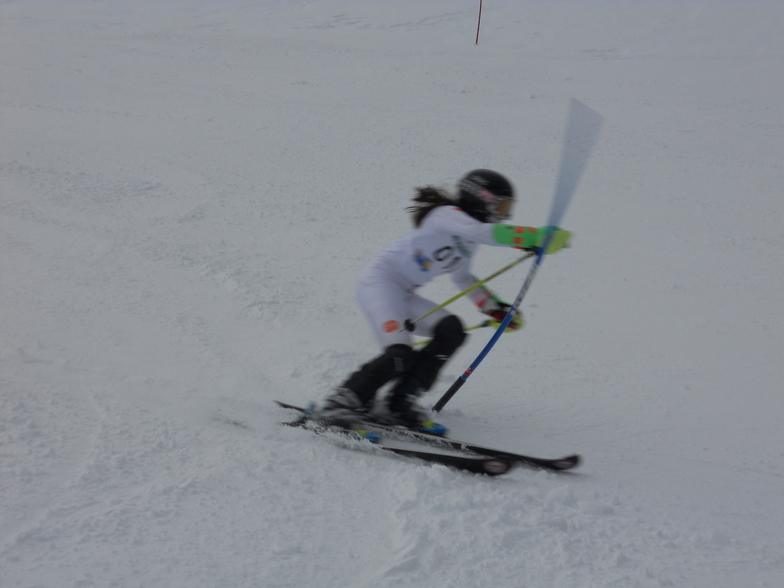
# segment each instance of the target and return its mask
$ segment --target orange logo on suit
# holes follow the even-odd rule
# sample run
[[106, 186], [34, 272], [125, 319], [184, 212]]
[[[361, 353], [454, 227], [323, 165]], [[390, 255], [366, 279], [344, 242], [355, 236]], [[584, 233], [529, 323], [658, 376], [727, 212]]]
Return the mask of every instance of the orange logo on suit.
[[382, 330], [386, 333], [390, 333], [395, 332], [400, 330], [400, 322], [393, 320], [385, 321], [382, 326]]

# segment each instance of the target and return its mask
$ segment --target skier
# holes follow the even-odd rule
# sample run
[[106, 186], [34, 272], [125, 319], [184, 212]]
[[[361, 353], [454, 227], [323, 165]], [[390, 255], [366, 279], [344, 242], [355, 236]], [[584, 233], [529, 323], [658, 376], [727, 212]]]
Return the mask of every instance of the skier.
[[[464, 342], [466, 335], [462, 322], [457, 316], [442, 309], [415, 323], [411, 322], [437, 307], [435, 303], [416, 294], [416, 289], [438, 276], [448, 272], [458, 288], [465, 289], [479, 281], [470, 272], [471, 259], [478, 245], [509, 246], [530, 251], [541, 246], [549, 227], [534, 228], [501, 223], [510, 218], [515, 196], [513, 186], [504, 176], [491, 170], [479, 169], [468, 173], [460, 180], [456, 197], [441, 189], [430, 186], [416, 189], [413, 206], [408, 207], [415, 228], [401, 236], [375, 257], [362, 271], [357, 284], [358, 301], [383, 352], [355, 371], [314, 410], [314, 417], [324, 422], [351, 427], [361, 423], [365, 415], [372, 407], [377, 391], [390, 381], [396, 380], [388, 394], [388, 413], [393, 424], [442, 435], [447, 429], [430, 420], [426, 411], [417, 404], [417, 398], [434, 384], [442, 367]], [[505, 318], [511, 306], [483, 285], [467, 294], [479, 310], [498, 324]], [[554, 227], [547, 253], [554, 253], [567, 245], [572, 233]], [[411, 333], [432, 338], [421, 350], [415, 351], [412, 346]], [[519, 311], [508, 325], [507, 330], [518, 330], [524, 325]]]

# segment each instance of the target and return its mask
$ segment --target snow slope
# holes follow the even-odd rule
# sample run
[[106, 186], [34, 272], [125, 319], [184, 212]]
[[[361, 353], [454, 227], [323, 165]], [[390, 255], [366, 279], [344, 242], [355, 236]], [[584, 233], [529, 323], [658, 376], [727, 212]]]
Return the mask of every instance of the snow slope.
[[[775, 0], [650, 2], [490, 0], [484, 4], [480, 42], [474, 45], [478, 1], [232, 0], [157, 2], [21, 0], [0, 4], [0, 585], [11, 587], [454, 587], [780, 587], [784, 582], [783, 284], [784, 6]], [[456, 437], [547, 457], [578, 450], [586, 459], [579, 473], [568, 477], [522, 470], [500, 479], [487, 479], [397, 459], [348, 451], [276, 423], [288, 415], [271, 404], [276, 397], [300, 404], [318, 398], [377, 350], [353, 298], [353, 280], [367, 259], [410, 224], [403, 210], [415, 185], [450, 185], [469, 169], [488, 166], [512, 177], [520, 193], [515, 222], [542, 225], [550, 205], [568, 102], [573, 95], [604, 115], [606, 124], [564, 223], [576, 234], [572, 249], [547, 259], [523, 306], [527, 327], [503, 339], [441, 415]], [[433, 401], [474, 358], [491, 334], [478, 330], [448, 368]], [[515, 258], [511, 251], [486, 247], [474, 262], [480, 277]], [[526, 270], [518, 268], [493, 282], [500, 295], [513, 298]], [[454, 294], [446, 279], [423, 290], [436, 301]], [[453, 308], [470, 324], [480, 316], [461, 300]]]

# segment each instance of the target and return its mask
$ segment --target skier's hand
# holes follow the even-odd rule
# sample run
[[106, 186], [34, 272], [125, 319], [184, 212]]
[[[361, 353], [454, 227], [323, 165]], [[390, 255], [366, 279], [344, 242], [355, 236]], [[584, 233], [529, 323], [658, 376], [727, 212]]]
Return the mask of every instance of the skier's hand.
[[[511, 305], [493, 298], [488, 298], [480, 307], [481, 312], [489, 316], [490, 320], [487, 321], [488, 325], [497, 329], [506, 317], [511, 307]], [[507, 326], [504, 332], [520, 330], [524, 325], [524, 320], [521, 312], [517, 311]]]
[[[572, 234], [570, 231], [565, 230], [555, 227], [546, 252], [548, 254], [552, 254], [569, 247]], [[542, 235], [538, 243], [539, 248], [543, 243], [546, 232], [549, 227], [542, 227], [537, 230]]]

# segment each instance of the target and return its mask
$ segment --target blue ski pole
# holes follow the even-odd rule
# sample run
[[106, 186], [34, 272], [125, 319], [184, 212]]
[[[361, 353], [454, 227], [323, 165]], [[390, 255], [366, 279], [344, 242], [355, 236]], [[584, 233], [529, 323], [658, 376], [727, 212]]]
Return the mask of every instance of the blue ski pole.
[[569, 115], [563, 143], [560, 167], [548, 223], [548, 229], [541, 247], [517, 296], [507, 314], [487, 344], [469, 367], [442, 396], [433, 407], [434, 411], [439, 412], [464, 384], [492, 349], [507, 327], [518, 310], [543, 260], [555, 229], [560, 223], [576, 188], [602, 124], [603, 117], [579, 101], [573, 98], [570, 102]]

